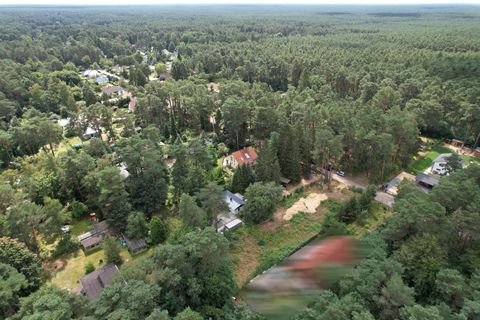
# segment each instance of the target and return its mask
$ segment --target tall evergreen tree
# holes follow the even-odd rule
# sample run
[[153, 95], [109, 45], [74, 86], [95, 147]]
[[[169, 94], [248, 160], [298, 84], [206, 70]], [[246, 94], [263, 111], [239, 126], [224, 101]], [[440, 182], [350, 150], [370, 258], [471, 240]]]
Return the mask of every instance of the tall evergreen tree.
[[278, 183], [280, 178], [280, 167], [277, 156], [270, 144], [266, 141], [260, 150], [255, 169], [256, 181], [263, 182], [273, 182]]
[[119, 231], [125, 231], [128, 216], [131, 207], [128, 198], [128, 193], [126, 192], [122, 177], [119, 171], [116, 167], [109, 166], [91, 173], [86, 177], [86, 183], [89, 185], [91, 202], [95, 203], [100, 209], [103, 216], [113, 228]]
[[236, 169], [233, 176], [231, 189], [235, 193], [243, 193], [250, 184], [254, 182], [254, 176], [251, 167], [247, 165], [241, 165], [236, 168]]
[[158, 216], [154, 216], [151, 220], [149, 225], [150, 229], [150, 234], [152, 243], [156, 245], [157, 244], [164, 242], [167, 238], [168, 234], [168, 227], [164, 221], [159, 217]]
[[279, 162], [281, 170], [282, 175], [291, 180], [295, 182], [300, 181], [301, 175], [301, 166], [299, 154], [300, 153], [299, 148], [298, 142], [296, 138], [290, 125], [289, 124], [285, 124], [282, 129], [280, 134], [279, 155]]
[[223, 188], [215, 183], [214, 182], [210, 182], [203, 188], [197, 193], [197, 197], [200, 202], [202, 209], [206, 212], [208, 225], [216, 225], [217, 218], [220, 213], [229, 211], [227, 203], [223, 200]]
[[154, 142], [148, 139], [144, 139], [137, 135], [131, 137], [123, 140], [118, 143], [117, 151], [124, 163], [129, 174], [125, 181], [128, 190], [132, 200], [132, 205], [138, 210], [145, 213], [149, 216], [160, 209], [164, 205], [167, 195], [167, 184], [168, 180], [167, 171], [165, 167], [163, 153]]
[[192, 197], [187, 194], [183, 194], [180, 198], [179, 207], [179, 214], [182, 219], [183, 223], [188, 226], [194, 228], [204, 228], [207, 224], [207, 215], [203, 209], [198, 206], [196, 202], [196, 198]]

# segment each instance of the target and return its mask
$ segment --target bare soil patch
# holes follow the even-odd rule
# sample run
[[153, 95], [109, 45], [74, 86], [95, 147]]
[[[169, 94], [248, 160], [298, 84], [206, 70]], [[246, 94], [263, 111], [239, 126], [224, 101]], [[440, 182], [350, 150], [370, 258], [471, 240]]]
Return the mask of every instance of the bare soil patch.
[[313, 192], [315, 193], [310, 193], [307, 197], [301, 198], [291, 207], [287, 209], [283, 217], [284, 220], [289, 220], [296, 214], [300, 212], [311, 213], [315, 213], [322, 200], [323, 201], [329, 198], [325, 193], [317, 193]]

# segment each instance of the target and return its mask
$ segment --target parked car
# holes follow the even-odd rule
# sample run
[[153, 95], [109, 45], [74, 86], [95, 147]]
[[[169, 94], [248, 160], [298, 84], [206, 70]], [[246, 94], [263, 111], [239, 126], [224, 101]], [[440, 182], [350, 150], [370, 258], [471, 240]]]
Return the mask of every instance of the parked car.
[[344, 177], [345, 176], [345, 172], [340, 170], [336, 170], [335, 173], [339, 176]]
[[61, 227], [61, 231], [64, 233], [69, 233], [71, 228], [70, 227], [69, 225], [65, 225]]

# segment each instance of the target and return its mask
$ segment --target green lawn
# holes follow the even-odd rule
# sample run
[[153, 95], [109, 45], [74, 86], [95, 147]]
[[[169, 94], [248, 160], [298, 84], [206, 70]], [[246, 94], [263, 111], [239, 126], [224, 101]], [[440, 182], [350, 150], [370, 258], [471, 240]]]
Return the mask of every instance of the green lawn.
[[[49, 281], [49, 283], [54, 284], [61, 288], [71, 290], [75, 288], [79, 285], [79, 281], [85, 274], [85, 265], [90, 262], [94, 265], [96, 269], [104, 265], [105, 263], [104, 250], [101, 248], [90, 253], [85, 254], [84, 251], [80, 249], [76, 252], [60, 259], [63, 263], [63, 265], [60, 269], [53, 272], [52, 277]], [[121, 256], [124, 264], [128, 264], [135, 260], [147, 255], [150, 254], [153, 249], [151, 248], [135, 256], [130, 255], [130, 254], [126, 248], [122, 248], [121, 252]]]
[[84, 144], [88, 142], [82, 142], [82, 140], [78, 137], [72, 137], [70, 138], [64, 138], [60, 143], [56, 149], [55, 151], [56, 155], [62, 154], [72, 147], [73, 145], [78, 144]]
[[71, 226], [71, 230], [70, 230], [72, 237], [76, 238], [77, 237], [82, 234], [88, 231], [90, 228], [92, 224], [90, 220], [85, 219], [81, 219], [79, 220], [74, 221], [70, 224]]
[[465, 162], [465, 166], [474, 165], [479, 165], [480, 167], [480, 158], [476, 157], [469, 156], [463, 155], [461, 157]]
[[242, 286], [253, 277], [277, 263], [290, 254], [297, 248], [317, 235], [320, 231], [323, 215], [326, 210], [325, 206], [321, 205], [315, 214], [298, 213], [289, 221], [283, 221], [280, 226], [270, 229], [260, 225], [246, 226], [240, 228], [227, 236], [231, 238], [233, 246], [231, 251], [238, 285]]
[[433, 146], [428, 152], [425, 156], [415, 161], [406, 171], [412, 174], [416, 174], [424, 172], [428, 167], [432, 165], [433, 160], [439, 155], [443, 153], [449, 153], [453, 152], [449, 149], [445, 147], [441, 146]]
[[[428, 167], [430, 167], [434, 159], [439, 155], [443, 153], [450, 153], [453, 151], [448, 148], [441, 146], [436, 145], [430, 148], [426, 155], [415, 161], [406, 171], [412, 174], [416, 174], [424, 172]], [[461, 155], [461, 158], [465, 160], [465, 165], [480, 165], [480, 158], [465, 155]]]
[[[293, 253], [297, 249], [313, 239], [317, 236], [321, 229], [324, 214], [328, 211], [336, 210], [339, 204], [352, 195], [351, 191], [345, 191], [345, 189], [328, 193], [329, 199], [321, 202], [315, 213], [306, 213], [300, 212], [294, 215], [291, 220], [250, 226], [244, 226], [226, 235], [230, 239], [231, 247], [231, 256], [233, 261], [237, 284], [241, 287], [254, 277], [274, 265], [280, 262], [286, 257]], [[285, 210], [301, 197], [308, 195], [311, 191], [320, 192], [326, 192], [326, 189], [318, 190], [319, 186], [310, 185], [301, 189], [285, 199], [279, 204], [280, 210]]]
[[[48, 282], [64, 289], [71, 290], [75, 288], [79, 285], [79, 281], [85, 274], [85, 265], [90, 262], [97, 268], [105, 264], [104, 259], [104, 251], [101, 247], [92, 252], [86, 253], [80, 249], [72, 254], [65, 255], [57, 259], [58, 269], [53, 269], [51, 273], [52, 277]], [[80, 219], [71, 223], [71, 234], [74, 239], [79, 235], [88, 231], [91, 227], [91, 221], [87, 219]], [[131, 255], [126, 248], [122, 248], [120, 253], [124, 264], [128, 264], [140, 258], [151, 254], [153, 250], [153, 246], [147, 250], [134, 256]], [[179, 219], [168, 219], [169, 228], [171, 232], [179, 228]]]

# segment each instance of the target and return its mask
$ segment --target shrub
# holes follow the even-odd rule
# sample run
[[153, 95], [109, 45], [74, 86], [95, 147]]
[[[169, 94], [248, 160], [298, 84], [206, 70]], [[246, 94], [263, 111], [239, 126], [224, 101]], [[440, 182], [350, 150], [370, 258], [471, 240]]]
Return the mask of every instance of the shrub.
[[60, 240], [57, 245], [54, 252], [53, 253], [53, 257], [55, 258], [60, 256], [64, 254], [75, 252], [79, 247], [79, 244], [73, 240], [70, 234], [64, 234], [64, 235]]
[[121, 249], [119, 243], [115, 238], [111, 237], [107, 237], [104, 241], [103, 243], [103, 247], [105, 254], [105, 259], [107, 263], [114, 263], [118, 265], [122, 263], [122, 259], [120, 255], [120, 251]]
[[167, 239], [168, 235], [168, 227], [165, 222], [160, 219], [159, 217], [155, 216], [151, 218], [150, 225], [149, 224], [150, 232], [150, 238], [152, 243], [156, 245], [163, 242]]
[[284, 260], [284, 258], [290, 255], [295, 249], [294, 247], [288, 246], [286, 247], [285, 247], [270, 251], [261, 257], [261, 258], [254, 273], [254, 277], [255, 276], [261, 273]]
[[341, 204], [336, 201], [332, 199], [326, 199], [328, 200], [322, 201], [322, 205], [325, 205], [328, 210], [332, 212], [337, 212], [340, 210], [341, 206]]
[[78, 219], [82, 217], [87, 214], [88, 210], [88, 207], [84, 204], [81, 202], [76, 200], [72, 202], [70, 206], [71, 207], [72, 217]]
[[340, 221], [334, 213], [330, 212], [329, 212], [325, 214], [325, 218], [322, 224], [320, 233], [319, 234], [320, 237], [323, 238], [331, 236], [342, 235], [349, 235], [350, 233], [348, 229], [346, 224]]
[[349, 189], [353, 192], [358, 193], [362, 193], [363, 191], [363, 189], [358, 187], [352, 186], [350, 186]]
[[88, 274], [96, 270], [95, 269], [95, 268], [92, 262], [88, 262], [85, 266], [85, 274]]

